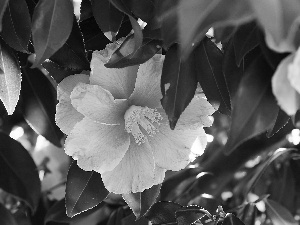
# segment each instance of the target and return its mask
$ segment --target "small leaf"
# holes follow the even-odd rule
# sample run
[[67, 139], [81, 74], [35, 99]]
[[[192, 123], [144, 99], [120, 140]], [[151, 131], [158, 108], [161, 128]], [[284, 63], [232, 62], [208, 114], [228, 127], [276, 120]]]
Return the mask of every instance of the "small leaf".
[[60, 0], [54, 0], [50, 1], [46, 0], [40, 0], [36, 6], [34, 10], [32, 26], [32, 33], [34, 46], [36, 55], [36, 59], [34, 63], [33, 67], [36, 67], [51, 56], [59, 49], [64, 45], [68, 38], [70, 34], [72, 29], [73, 19], [73, 5], [71, 1], [67, 0], [62, 1]]
[[28, 44], [30, 39], [31, 33], [31, 20], [27, 5], [25, 0], [16, 0], [14, 1], [10, 1], [4, 14], [3, 19], [2, 30], [1, 35], [4, 40], [8, 45], [16, 50], [21, 52], [28, 53]]
[[298, 225], [298, 222], [294, 219], [292, 215], [287, 209], [276, 202], [270, 199], [265, 199], [264, 201], [266, 205], [266, 212], [269, 218], [270, 218], [274, 225]]
[[182, 61], [179, 54], [179, 45], [172, 45], [166, 54], [165, 60], [163, 65], [161, 81], [161, 87], [163, 98], [161, 99], [161, 103], [168, 117], [170, 124], [171, 129], [174, 129], [179, 118], [181, 114], [190, 102], [194, 96], [197, 85], [196, 75], [195, 60], [191, 57], [186, 60], [187, 61]]
[[143, 216], [154, 203], [159, 194], [161, 185], [155, 185], [149, 189], [146, 189], [145, 191], [137, 193], [133, 193], [125, 194], [122, 195], [124, 199], [128, 205], [132, 210], [137, 219]]
[[188, 207], [184, 207], [176, 211], [176, 217], [178, 225], [189, 225], [193, 224], [198, 220], [202, 218], [202, 217], [206, 215], [210, 215], [210, 213], [204, 209], [201, 208], [196, 206], [192, 206]]
[[20, 68], [18, 62], [13, 53], [9, 48], [3, 41], [0, 41], [0, 54], [1, 52], [0, 61], [0, 98], [4, 104], [5, 107], [8, 113], [8, 115], [12, 115], [18, 102], [21, 88], [21, 80], [22, 80]]
[[17, 221], [15, 219], [9, 210], [5, 208], [5, 206], [0, 203], [0, 224], [3, 225], [18, 225]]
[[202, 41], [194, 51], [196, 62], [197, 74], [197, 78], [208, 100], [213, 106], [217, 110], [226, 115], [230, 115], [231, 107], [229, 92], [227, 86], [223, 72], [222, 68], [223, 54], [218, 48], [210, 39], [206, 37]]
[[7, 135], [3, 133], [0, 133], [0, 187], [7, 192], [16, 196], [25, 201], [34, 213], [37, 208], [39, 201], [40, 196], [41, 186], [39, 178], [38, 171], [34, 162], [28, 151], [18, 142], [11, 138]]
[[245, 72], [245, 74], [240, 83], [238, 91], [233, 103], [232, 121], [228, 140], [225, 147], [226, 153], [230, 153], [245, 141], [269, 129], [276, 118], [277, 114], [278, 106], [271, 90], [271, 78], [273, 71], [266, 62], [263, 57], [259, 56]]
[[237, 66], [238, 65], [239, 67], [245, 55], [257, 46], [258, 46], [259, 42], [257, 33], [258, 29], [258, 27], [255, 21], [245, 24], [241, 25], [237, 30], [234, 36], [233, 40], [235, 52]]
[[96, 206], [104, 200], [107, 196], [109, 192], [105, 188], [100, 174], [94, 171], [85, 171], [78, 167], [76, 162], [74, 160], [69, 169], [67, 178], [66, 191], [66, 206], [67, 214], [70, 218], [74, 216], [90, 209]]
[[223, 222], [222, 225], [245, 225], [241, 220], [234, 215], [230, 213], [226, 214], [226, 217], [225, 217]]
[[45, 137], [49, 141], [56, 146], [61, 147], [61, 140], [64, 135], [61, 131], [57, 126], [55, 122], [55, 116], [57, 100], [56, 95], [56, 91], [48, 78], [38, 69], [32, 69], [27, 66], [22, 69], [23, 78], [22, 85], [21, 95], [22, 101], [22, 112], [26, 120], [31, 127], [39, 134]]
[[124, 15], [125, 14], [115, 8], [109, 0], [100, 0], [102, 1], [97, 0], [93, 0], [91, 1], [93, 14], [96, 21], [98, 25], [106, 37], [111, 41], [115, 41], [116, 34], [117, 34], [121, 25]]
[[8, 4], [9, 0], [4, 0], [0, 1], [0, 31], [2, 31], [2, 21], [4, 13]]
[[74, 17], [72, 29], [71, 33], [66, 42], [59, 50], [50, 57], [50, 60], [54, 62], [62, 67], [75, 71], [84, 70], [90, 70], [90, 67], [89, 62], [86, 57], [85, 46], [84, 48], [83, 38], [78, 24], [75, 18]]
[[268, 130], [267, 135], [268, 138], [273, 136], [275, 134], [287, 124], [290, 118], [283, 110], [279, 109], [278, 108], [278, 112], [277, 117], [270, 129]]
[[176, 221], [175, 212], [181, 208], [182, 208], [182, 206], [176, 203], [172, 202], [158, 202], [153, 205], [145, 215], [145, 219], [146, 218], [151, 221], [152, 224], [161, 224], [172, 223], [176, 223]]
[[[142, 44], [138, 49], [134, 50], [134, 36], [130, 34], [124, 41], [121, 45], [112, 55], [110, 59], [105, 65], [108, 68], [121, 68], [129, 66], [141, 64], [145, 62], [154, 56], [161, 48], [161, 46], [162, 42], [159, 40], [155, 40], [147, 38], [144, 39]], [[133, 52], [128, 55], [125, 55], [121, 53], [124, 52]]]

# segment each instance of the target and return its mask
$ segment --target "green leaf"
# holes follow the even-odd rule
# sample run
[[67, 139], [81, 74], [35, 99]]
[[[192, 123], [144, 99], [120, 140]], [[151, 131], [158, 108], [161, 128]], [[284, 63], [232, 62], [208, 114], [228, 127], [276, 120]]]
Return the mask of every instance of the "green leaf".
[[210, 214], [207, 210], [200, 208], [202, 207], [194, 206], [187, 206], [189, 207], [184, 207], [176, 211], [176, 213], [175, 213], [178, 225], [189, 225], [193, 224], [198, 220], [205, 216], [206, 215], [210, 215]]
[[287, 209], [276, 202], [270, 199], [265, 199], [264, 201], [266, 205], [266, 212], [268, 216], [271, 220], [273, 224], [274, 225], [298, 225], [298, 222], [294, 219], [292, 215]]
[[124, 216], [124, 211], [123, 207], [119, 207], [119, 208], [116, 209], [118, 210], [114, 210], [111, 214], [106, 225], [122, 225], [121, 219], [122, 220]]
[[40, 181], [37, 168], [32, 158], [27, 150], [18, 142], [11, 138], [6, 134], [0, 132], [0, 187], [7, 192], [16, 196], [23, 200], [31, 209], [34, 212], [37, 208], [39, 202], [41, 187]]
[[131, 10], [136, 17], [140, 18], [144, 21], [147, 22], [151, 21], [150, 20], [154, 15], [155, 8], [154, 4], [154, 0], [127, 0], [126, 2], [126, 6]]
[[85, 46], [84, 48], [83, 38], [78, 24], [75, 18], [76, 17], [74, 17], [72, 29], [71, 33], [66, 42], [61, 48], [50, 57], [50, 60], [54, 62], [62, 67], [75, 71], [84, 70], [90, 70], [90, 66], [89, 62], [86, 57]]
[[223, 225], [245, 225], [241, 220], [234, 215], [230, 213], [229, 213], [227, 214], [226, 215], [226, 216], [222, 224]]
[[257, 212], [257, 208], [255, 204], [256, 203], [248, 203], [244, 205], [239, 209], [238, 208], [237, 216], [239, 219], [245, 223], [245, 225], [254, 225], [255, 223]]
[[13, 53], [7, 45], [2, 41], [0, 41], [0, 54], [1, 52], [0, 59], [0, 98], [2, 101], [8, 113], [8, 115], [12, 115], [18, 102], [21, 88], [21, 80], [22, 80], [20, 68], [17, 60]]
[[270, 129], [267, 132], [267, 136], [268, 138], [273, 136], [275, 134], [287, 124], [290, 118], [283, 110], [279, 109], [278, 110], [277, 117]]
[[161, 185], [155, 185], [149, 189], [144, 190], [146, 191], [135, 193], [123, 194], [122, 196], [128, 205], [132, 210], [137, 219], [143, 216], [154, 203], [160, 192]]
[[32, 26], [32, 33], [34, 46], [36, 55], [36, 59], [34, 63], [33, 67], [40, 65], [43, 61], [49, 58], [59, 49], [64, 45], [68, 38], [70, 34], [72, 29], [73, 19], [73, 3], [69, 0], [50, 0], [52, 1], [44, 0], [40, 0], [36, 6], [34, 10]]
[[185, 0], [181, 0], [176, 10], [178, 10], [178, 19], [179, 35], [181, 46], [181, 50], [185, 59], [192, 50], [192, 43], [196, 43], [203, 38], [210, 27], [216, 27], [232, 25], [238, 25], [246, 22], [251, 20], [253, 16], [252, 10], [247, 1], [248, 0], [207, 0], [203, 1]]
[[172, 202], [156, 202], [145, 215], [145, 219], [146, 218], [151, 221], [152, 224], [159, 224], [176, 223], [176, 219], [175, 214], [176, 211], [182, 208], [182, 206], [176, 203]]
[[124, 15], [125, 14], [115, 8], [109, 0], [100, 0], [102, 1], [96, 0], [92, 0], [91, 2], [93, 14], [96, 21], [98, 25], [106, 37], [111, 41], [115, 41], [116, 34], [117, 34], [121, 25]]
[[90, 0], [83, 0], [81, 1], [80, 10], [80, 22], [90, 18], [93, 17], [93, 13], [92, 9], [91, 2]]
[[105, 188], [100, 174], [94, 171], [85, 171], [78, 167], [76, 162], [74, 160], [69, 169], [67, 178], [66, 191], [66, 204], [67, 216], [72, 217], [96, 206], [104, 200], [107, 196], [109, 192]]
[[256, 47], [259, 43], [257, 32], [258, 31], [258, 27], [255, 21], [245, 24], [241, 25], [237, 30], [233, 38], [236, 60], [237, 65], [240, 66], [241, 62], [245, 55]]
[[49, 141], [56, 146], [61, 147], [61, 140], [64, 135], [61, 131], [57, 126], [55, 122], [55, 116], [57, 100], [56, 95], [56, 91], [53, 86], [50, 82], [50, 79], [45, 76], [39, 69], [32, 69], [27, 66], [27, 67], [22, 68], [23, 79], [22, 84], [21, 94], [22, 104], [22, 112], [26, 120], [31, 127], [39, 134], [45, 137]]
[[149, 221], [148, 220], [144, 218], [139, 218], [141, 219], [136, 220], [135, 216], [132, 214], [126, 217], [121, 220], [121, 225], [149, 225]]
[[5, 208], [5, 206], [0, 203], [0, 224], [3, 225], [18, 225], [17, 221], [15, 219], [9, 210]]
[[194, 96], [197, 85], [196, 74], [195, 62], [193, 57], [189, 57], [186, 61], [182, 61], [179, 54], [179, 45], [172, 45], [166, 54], [164, 63], [163, 65], [161, 81], [161, 87], [163, 98], [161, 99], [161, 103], [168, 117], [170, 124], [171, 129], [174, 129], [179, 118], [181, 114], [188, 105]]
[[230, 26], [218, 27], [214, 29], [214, 34], [215, 42], [217, 43], [222, 42], [222, 44], [223, 44], [229, 41], [229, 39], [233, 36], [237, 29], [237, 26], [236, 26], [228, 25]]
[[228, 140], [225, 147], [225, 152], [230, 153], [245, 141], [269, 129], [272, 125], [277, 115], [278, 106], [271, 90], [271, 77], [273, 74], [273, 70], [268, 65], [262, 56], [258, 56], [254, 62], [247, 69], [241, 81], [235, 98], [233, 104], [232, 121]]
[[0, 32], [2, 29], [2, 21], [4, 13], [8, 4], [9, 0], [4, 0], [0, 1]]
[[2, 30], [1, 35], [5, 42], [11, 47], [20, 52], [29, 53], [28, 49], [28, 45], [31, 35], [31, 20], [27, 5], [25, 0], [17, 0], [13, 1], [10, 1], [4, 14], [3, 19]]
[[[161, 48], [161, 46], [162, 42], [159, 40], [155, 40], [147, 38], [143, 39], [143, 43], [138, 49], [134, 50], [134, 35], [129, 35], [124, 41], [121, 45], [112, 55], [110, 59], [105, 65], [108, 68], [121, 68], [129, 66], [141, 64], [145, 62], [154, 56]], [[128, 55], [125, 54], [128, 52], [133, 52]]]
[[223, 55], [219, 48], [206, 36], [194, 51], [193, 53], [195, 56], [197, 72], [197, 78], [203, 90], [205, 95], [214, 108], [223, 114], [230, 115], [231, 105], [229, 93], [223, 72], [222, 67]]

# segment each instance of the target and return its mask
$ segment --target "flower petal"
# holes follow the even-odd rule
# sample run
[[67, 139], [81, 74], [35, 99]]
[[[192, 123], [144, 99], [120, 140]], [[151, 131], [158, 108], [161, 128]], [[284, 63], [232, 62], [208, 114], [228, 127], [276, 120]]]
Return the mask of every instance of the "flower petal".
[[154, 185], [154, 166], [155, 168], [154, 160], [151, 148], [147, 142], [140, 145], [136, 144], [133, 138], [131, 138], [130, 146], [124, 157], [118, 166], [113, 170], [102, 174], [103, 182], [108, 191], [112, 192], [116, 194], [126, 194], [131, 192], [135, 193], [145, 191], [143, 190], [148, 189]]
[[99, 85], [103, 88], [107, 90], [117, 99], [128, 99], [133, 91], [138, 69], [138, 66], [133, 66], [122, 68], [106, 68], [104, 65], [105, 61], [102, 55], [104, 53], [99, 51], [94, 51], [92, 56], [91, 65], [91, 70], [90, 83], [93, 84]]
[[143, 64], [141, 64], [138, 71], [137, 76], [135, 87], [133, 92], [130, 98], [131, 104], [140, 106], [152, 108], [161, 107], [160, 100], [162, 97], [160, 86], [160, 81], [162, 72], [162, 68], [164, 59], [164, 56], [160, 55], [156, 55]]
[[289, 80], [288, 79], [288, 66], [293, 60], [294, 56], [295, 55], [291, 54], [281, 61], [281, 62], [277, 68], [272, 78], [272, 87], [273, 93], [275, 96], [280, 107], [289, 115], [294, 115], [296, 112], [300, 107], [299, 102], [300, 104], [300, 98], [299, 94], [292, 86]]
[[124, 125], [104, 125], [93, 121], [85, 117], [81, 122], [77, 123], [66, 140], [65, 145], [65, 151], [67, 155], [72, 156], [76, 161], [77, 159], [78, 166], [87, 171], [93, 170], [100, 173], [113, 170], [120, 162], [124, 156], [128, 148], [130, 143], [130, 139], [128, 134], [124, 130]]
[[155, 164], [154, 177], [154, 184], [152, 185], [157, 185], [162, 183], [165, 177], [165, 175], [166, 169], [160, 167], [156, 165]]
[[299, 93], [300, 93], [300, 48], [299, 48], [296, 53], [292, 63], [288, 65], [288, 78], [292, 87]]
[[201, 126], [208, 127], [212, 125], [212, 121], [210, 120], [208, 116], [212, 115], [215, 111], [215, 110], [212, 106], [207, 100], [202, 97], [198, 96], [195, 95], [194, 97], [186, 108], [181, 115], [177, 123], [176, 128], [179, 129], [188, 129], [196, 126], [197, 127]]
[[184, 130], [179, 129], [171, 130], [168, 124], [162, 123], [158, 128], [159, 132], [156, 133], [153, 137], [149, 137], [148, 140], [152, 148], [155, 160], [155, 162], [158, 166], [163, 168], [169, 170], [177, 171], [187, 166], [190, 161], [189, 156], [191, 152], [191, 148], [194, 142], [196, 141], [197, 137], [204, 143], [204, 139], [206, 139], [206, 135], [202, 133], [203, 128]]
[[56, 107], [56, 113], [55, 118], [57, 126], [66, 134], [69, 134], [77, 122], [81, 121], [83, 119], [83, 115], [76, 110], [71, 104], [70, 95], [75, 86], [79, 83], [88, 83], [90, 78], [86, 75], [82, 74], [76, 74], [78, 75], [73, 75], [69, 76], [63, 80], [58, 84], [57, 91], [57, 98], [59, 102]]
[[125, 112], [128, 107], [127, 99], [115, 99], [110, 92], [97, 85], [94, 85], [79, 83], [73, 90], [71, 94], [71, 102], [74, 107], [77, 111], [81, 113], [85, 116], [93, 120], [97, 121], [101, 123], [110, 124], [119, 124], [124, 123], [124, 116]]

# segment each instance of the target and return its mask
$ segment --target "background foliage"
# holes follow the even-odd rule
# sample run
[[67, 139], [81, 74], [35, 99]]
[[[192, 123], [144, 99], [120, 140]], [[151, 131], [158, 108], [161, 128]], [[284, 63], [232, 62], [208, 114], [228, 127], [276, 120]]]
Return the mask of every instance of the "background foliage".
[[[9, 225], [19, 224], [24, 225], [88, 224], [92, 225], [143, 224], [172, 224], [187, 225], [192, 224], [255, 225], [259, 224], [290, 225], [300, 224], [300, 177], [299, 144], [300, 140], [299, 113], [291, 117], [280, 109], [272, 92], [271, 79], [278, 65], [289, 54], [298, 48], [300, 39], [297, 21], [300, 15], [300, 3], [296, 0], [259, 1], [253, 0], [83, 0], [79, 8], [78, 2], [67, 0], [1, 0], [0, 5], [0, 97], [3, 103], [0, 108], [0, 224]], [[56, 86], [64, 78], [75, 73], [87, 73], [92, 51], [104, 49], [107, 44], [125, 36], [124, 42], [105, 66], [112, 68], [120, 68], [145, 62], [158, 52], [165, 55], [161, 83], [163, 97], [161, 102], [169, 118], [171, 128], [175, 128], [178, 118], [195, 94], [204, 93], [209, 102], [219, 111], [214, 114], [214, 125], [206, 130], [211, 140], [203, 155], [195, 159], [188, 168], [176, 173], [168, 172], [164, 183], [143, 192], [126, 196], [125, 201], [119, 196], [106, 192], [99, 173], [83, 171], [63, 153], [63, 134], [55, 124]], [[122, 55], [122, 47], [134, 46], [130, 55]], [[270, 36], [280, 45], [271, 43]], [[141, 19], [146, 25], [142, 30]], [[166, 92], [165, 84], [171, 84]], [[213, 32], [206, 33], [213, 26]]]

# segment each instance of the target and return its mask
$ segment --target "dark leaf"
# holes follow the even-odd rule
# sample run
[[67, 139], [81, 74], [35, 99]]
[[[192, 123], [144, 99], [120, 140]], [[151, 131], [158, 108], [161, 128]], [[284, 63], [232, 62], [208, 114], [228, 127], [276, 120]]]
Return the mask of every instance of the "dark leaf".
[[259, 45], [258, 34], [257, 35], [258, 30], [258, 26], [255, 21], [245, 24], [241, 25], [237, 30], [233, 38], [233, 42], [235, 51], [235, 59], [238, 66], [240, 66], [241, 62], [245, 55], [257, 46]]
[[197, 78], [203, 90], [205, 95], [214, 108], [223, 114], [230, 115], [231, 105], [229, 93], [225, 79], [222, 69], [223, 54], [220, 50], [210, 39], [206, 37], [203, 40], [194, 51], [193, 53], [195, 56], [197, 72]]
[[105, 49], [106, 45], [110, 42], [109, 41], [105, 36], [101, 30], [99, 28], [93, 16], [89, 18], [80, 22], [80, 27], [84, 40], [86, 50], [98, 50]]
[[247, 203], [239, 209], [237, 213], [237, 217], [242, 221], [243, 221], [245, 225], [254, 225], [255, 223], [257, 213], [257, 209], [255, 203]]
[[105, 188], [100, 174], [96, 172], [92, 171], [85, 171], [78, 167], [76, 162], [74, 160], [69, 169], [67, 178], [66, 191], [66, 204], [67, 216], [72, 217], [96, 206], [104, 200], [107, 196], [109, 192]]
[[44, 0], [40, 0], [34, 10], [32, 26], [32, 33], [34, 46], [36, 55], [36, 59], [34, 63], [33, 68], [39, 65], [45, 60], [52, 56], [55, 52], [63, 46], [67, 40], [71, 32], [73, 23], [73, 5], [71, 1], [51, 0], [53, 1]]
[[159, 194], [161, 185], [155, 185], [149, 189], [146, 189], [146, 190], [142, 192], [125, 194], [122, 195], [124, 199], [128, 205], [132, 210], [137, 219], [143, 216], [154, 203]]
[[31, 17], [33, 16], [34, 10], [34, 9], [36, 5], [39, 0], [26, 0], [28, 9]]
[[91, 6], [91, 1], [89, 0], [83, 0], [81, 1], [80, 10], [80, 21], [81, 21], [91, 18], [93, 15], [92, 7]]
[[147, 22], [151, 21], [150, 20], [154, 15], [155, 6], [154, 5], [154, 0], [130, 0], [126, 1], [126, 4], [130, 9], [136, 17], [140, 18], [144, 21]]
[[34, 212], [37, 208], [38, 204], [40, 195], [41, 187], [39, 178], [38, 171], [34, 162], [28, 151], [18, 142], [11, 138], [7, 135], [3, 133], [0, 133], [0, 187], [7, 192], [16, 196], [25, 201], [30, 207]]
[[124, 15], [125, 14], [115, 8], [109, 0], [100, 0], [102, 1], [97, 0], [93, 0], [91, 1], [93, 14], [96, 21], [98, 25], [106, 37], [111, 41], [115, 41], [116, 34], [117, 34], [121, 25]]
[[125, 4], [124, 3], [122, 0], [109, 0], [118, 10], [128, 15], [128, 16], [132, 16], [132, 13], [129, 7]]
[[68, 39], [64, 45], [55, 53], [50, 57], [50, 60], [61, 66], [74, 71], [85, 70], [89, 70], [90, 66], [88, 60], [87, 61], [83, 40], [80, 29], [77, 22], [75, 18], [74, 17], [72, 31]]
[[[134, 50], [134, 36], [130, 34], [124, 41], [121, 45], [112, 55], [110, 59], [105, 65], [108, 68], [121, 68], [129, 66], [141, 64], [145, 62], [154, 56], [161, 48], [161, 44], [162, 44], [160, 40], [155, 40], [147, 38], [144, 39], [142, 44], [138, 49]], [[125, 54], [128, 52], [133, 52], [128, 55]]]
[[38, 69], [32, 69], [28, 67], [24, 67], [22, 70], [22, 74], [23, 76], [21, 93], [22, 105], [22, 112], [26, 120], [31, 127], [39, 134], [45, 137], [49, 141], [55, 145], [61, 148], [61, 140], [64, 135], [61, 131], [57, 126], [55, 122], [55, 116], [57, 100], [56, 97], [56, 91], [48, 78]]
[[3, 225], [18, 225], [18, 224], [11, 213], [8, 209], [6, 209], [4, 205], [0, 204], [0, 224]]
[[194, 96], [197, 85], [196, 74], [195, 62], [193, 57], [189, 57], [186, 61], [182, 61], [179, 54], [179, 45], [173, 45], [166, 54], [165, 60], [163, 66], [161, 81], [161, 89], [163, 97], [161, 100], [161, 103], [168, 117], [170, 124], [171, 129], [174, 129], [179, 118], [181, 114], [190, 102]]
[[265, 199], [264, 201], [266, 205], [266, 212], [268, 216], [271, 220], [273, 224], [274, 225], [298, 225], [298, 223], [293, 217], [291, 213], [284, 207], [278, 203], [270, 199]]
[[237, 27], [235, 26], [226, 26], [224, 27], [218, 27], [214, 29], [214, 38], [215, 38], [217, 43], [220, 42], [222, 42], [222, 44], [229, 41], [229, 39], [233, 36], [237, 29]]
[[0, 32], [2, 29], [2, 21], [4, 13], [8, 4], [9, 0], [4, 0], [0, 1]]
[[123, 219], [124, 215], [124, 211], [123, 207], [119, 207], [118, 209], [112, 212], [107, 223], [107, 225], [122, 225], [121, 220]]
[[194, 223], [201, 218], [206, 215], [210, 215], [210, 213], [204, 209], [200, 209], [202, 208], [195, 206], [191, 206], [189, 207], [184, 207], [176, 211], [176, 217], [178, 225], [189, 225]]
[[136, 220], [135, 216], [132, 214], [122, 219], [121, 223], [123, 224], [121, 225], [148, 225], [149, 223], [149, 221], [148, 220], [144, 218], [139, 218], [141, 219]]
[[278, 107], [277, 103], [272, 93], [270, 81], [273, 73], [273, 71], [266, 62], [263, 57], [259, 56], [246, 71], [240, 83], [239, 88], [233, 103], [232, 121], [228, 140], [225, 147], [225, 153], [231, 153], [234, 149], [247, 140], [267, 130], [271, 127], [274, 120], [276, 119]]
[[227, 213], [229, 214], [226, 214], [226, 216], [222, 224], [223, 225], [245, 225], [241, 220], [232, 214], [231, 213]]
[[8, 115], [12, 115], [18, 102], [21, 88], [21, 81], [22, 79], [21, 74], [20, 67], [16, 58], [14, 54], [11, 50], [9, 46], [7, 46], [1, 39], [0, 42], [0, 90], [1, 90], [0, 94], [0, 98], [2, 101], [8, 113]]
[[159, 224], [172, 223], [176, 223], [176, 221], [175, 212], [181, 208], [182, 208], [182, 206], [176, 203], [172, 202], [157, 202], [159, 203], [155, 203], [145, 215], [145, 219], [146, 218], [151, 221], [152, 224]]
[[27, 5], [25, 0], [15, 0], [13, 1], [9, 1], [9, 3], [3, 17], [2, 30], [1, 35], [2, 37], [8, 45], [16, 50], [21, 52], [28, 53], [28, 44], [30, 39], [31, 33], [31, 20]]
[[276, 133], [283, 127], [287, 124], [290, 118], [283, 110], [279, 109], [278, 110], [277, 117], [270, 129], [269, 129], [267, 133], [267, 137], [271, 137], [272, 136]]

